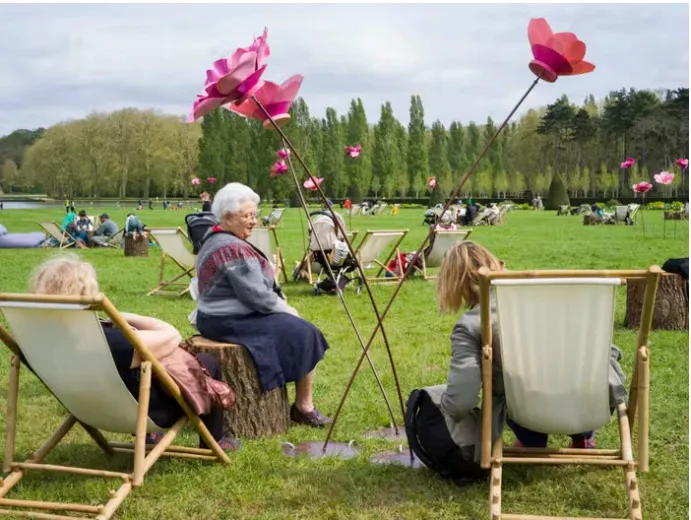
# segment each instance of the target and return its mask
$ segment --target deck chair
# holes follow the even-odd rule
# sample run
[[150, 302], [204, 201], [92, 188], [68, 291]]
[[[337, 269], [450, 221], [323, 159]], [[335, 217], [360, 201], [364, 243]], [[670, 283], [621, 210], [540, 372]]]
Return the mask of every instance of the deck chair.
[[637, 213], [641, 206], [642, 205], [638, 204], [633, 203], [628, 205], [629, 211], [630, 211], [629, 218], [632, 223], [636, 222], [635, 221], [635, 217]]
[[[408, 232], [408, 230], [370, 231], [366, 232], [362, 240], [355, 251], [355, 257], [360, 263], [364, 271], [380, 267], [375, 276], [371, 278], [367, 277], [367, 282], [389, 282], [398, 281], [401, 275], [394, 272], [388, 268], [388, 264], [391, 258], [396, 254], [395, 258], [400, 258], [398, 247]], [[393, 244], [389, 253], [382, 262], [379, 258], [382, 254], [391, 244]], [[385, 278], [380, 275], [386, 271], [390, 276]], [[362, 284], [362, 279], [358, 289], [361, 292]], [[399, 265], [398, 273], [402, 272]]]
[[[13, 352], [9, 379], [3, 469], [4, 478], [0, 482], [0, 516], [28, 516], [36, 518], [89, 518], [104, 520], [111, 518], [132, 490], [143, 485], [145, 476], [161, 456], [167, 456], [214, 461], [230, 464], [228, 457], [214, 440], [204, 424], [183, 399], [180, 389], [107, 298], [101, 294], [94, 297], [56, 296], [0, 293], [0, 310], [9, 325], [13, 336], [0, 326], [0, 338]], [[23, 462], [14, 462], [20, 368], [23, 363], [33, 372], [69, 414], [52, 436]], [[103, 506], [94, 498], [86, 504], [62, 503], [4, 498], [22, 478], [27, 470], [118, 479], [120, 484]], [[119, 452], [133, 454], [133, 472], [83, 468], [42, 463], [51, 451], [78, 422], [108, 456]], [[122, 331], [142, 360], [139, 403], [135, 400], [119, 376], [99, 320], [99, 311], [103, 311], [116, 327]], [[184, 415], [165, 434], [157, 445], [146, 445], [145, 434], [163, 430], [148, 417], [149, 394], [153, 374], [184, 410]], [[171, 445], [187, 422], [193, 425], [210, 450]], [[100, 431], [135, 435], [134, 443], [109, 442]], [[88, 517], [64, 516], [49, 514], [45, 510], [86, 513]], [[13, 508], [37, 509], [43, 512], [21, 511]]]
[[[511, 271], [491, 272], [485, 268], [480, 269], [480, 292], [482, 344], [482, 431], [481, 464], [483, 468], [491, 468], [490, 487], [490, 520], [548, 519], [553, 517], [501, 513], [502, 467], [507, 464], [572, 464], [622, 467], [624, 473], [629, 509], [628, 519], [641, 519], [641, 506], [635, 467], [644, 472], [648, 471], [649, 395], [649, 357], [648, 340], [658, 282], [661, 270], [654, 265], [646, 271]], [[492, 443], [492, 352], [491, 293], [496, 307], [506, 402], [509, 416], [517, 423], [531, 430], [551, 434], [571, 434], [599, 429], [610, 421], [610, 408], [608, 378], [615, 311], [615, 291], [628, 277], [647, 280], [628, 404], [620, 403], [617, 409], [621, 444], [618, 449], [503, 448], [501, 436]], [[632, 434], [636, 412], [638, 412], [638, 460], [634, 459], [632, 452]]]
[[[161, 248], [161, 256], [159, 276], [159, 283], [157, 287], [150, 291], [147, 295], [159, 294], [167, 291], [171, 288], [183, 288], [180, 290], [174, 289], [181, 296], [189, 291], [189, 282], [185, 283], [177, 281], [186, 276], [193, 279], [196, 262], [196, 257], [187, 247], [189, 240], [187, 234], [179, 227], [175, 228], [147, 228], [150, 237]], [[166, 258], [170, 258], [174, 264], [183, 271], [168, 281], [164, 280], [166, 263]]]
[[434, 231], [434, 235], [432, 249], [427, 255], [423, 254], [421, 256], [422, 268], [416, 267], [415, 269], [422, 274], [425, 279], [436, 279], [437, 275], [430, 275], [427, 270], [430, 268], [436, 268], [440, 267], [445, 254], [448, 249], [455, 244], [468, 239], [473, 230], [464, 229], [462, 230], [440, 230]]
[[269, 227], [256, 227], [247, 241], [261, 251], [274, 266], [276, 280], [278, 283], [279, 273], [282, 273], [284, 281], [288, 281], [285, 269], [285, 263], [278, 239], [277, 231], [274, 225]]
[[262, 221], [263, 225], [269, 227], [274, 226], [278, 226], [278, 225], [282, 218], [285, 208], [279, 208], [273, 210], [268, 216], [262, 217]]
[[66, 231], [62, 230], [60, 226], [55, 222], [40, 222], [39, 225], [46, 233], [46, 239], [53, 238], [59, 243], [59, 248], [64, 248], [72, 246], [77, 241], [71, 234]]
[[110, 247], [121, 247], [124, 235], [124, 227], [119, 230], [106, 241], [105, 244]]
[[353, 204], [350, 211], [350, 216], [356, 216], [360, 213], [362, 208], [360, 204]]

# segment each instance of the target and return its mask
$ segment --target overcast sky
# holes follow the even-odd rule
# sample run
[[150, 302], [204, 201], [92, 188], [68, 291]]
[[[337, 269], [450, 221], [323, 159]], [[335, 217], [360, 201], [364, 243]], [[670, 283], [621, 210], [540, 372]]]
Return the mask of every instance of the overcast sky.
[[531, 54], [527, 40], [527, 25], [531, 17], [545, 17], [555, 31], [574, 31], [588, 46], [586, 58], [598, 67], [591, 75], [561, 78], [554, 84], [539, 84], [520, 111], [550, 103], [563, 94], [580, 103], [589, 92], [599, 98], [620, 87], [652, 88], [688, 87], [689, 61], [688, 4], [638, 4], [372, 5], [164, 5], [0, 5], [0, 136], [19, 128], [46, 127], [63, 120], [83, 117], [92, 111], [110, 111], [125, 107], [155, 108], [168, 113], [187, 114], [212, 62], [249, 43], [268, 26], [271, 55], [265, 78], [279, 83], [297, 72], [305, 77], [300, 94], [305, 98], [313, 115], [323, 116], [326, 107], [333, 106], [340, 113], [346, 112], [351, 98], [362, 97], [371, 122], [378, 120], [382, 102], [391, 101], [397, 118], [407, 124], [410, 94], [421, 95], [428, 124], [439, 118], [447, 125], [453, 120], [484, 122], [488, 115], [500, 122], [534, 78], [528, 69]]

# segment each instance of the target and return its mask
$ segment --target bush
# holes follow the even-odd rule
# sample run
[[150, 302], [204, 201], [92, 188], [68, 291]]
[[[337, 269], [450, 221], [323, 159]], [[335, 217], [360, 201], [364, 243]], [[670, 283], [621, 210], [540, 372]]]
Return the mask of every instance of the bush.
[[662, 210], [666, 209], [666, 205], [665, 203], [661, 201], [656, 201], [658, 202], [651, 202], [645, 205], [645, 209], [652, 210]]
[[555, 173], [551, 182], [545, 207], [546, 210], [558, 210], [560, 206], [565, 205], [570, 206], [570, 201], [566, 187], [560, 174]]
[[606, 202], [606, 206], [610, 208], [623, 205], [622, 204], [622, 203], [615, 199], [610, 199], [610, 200]]
[[684, 203], [680, 201], [672, 201], [674, 202], [670, 203], [670, 208], [675, 211], [679, 211], [683, 210], [684, 206]]
[[349, 190], [349, 197], [352, 203], [355, 204], [361, 204], [362, 202], [362, 197], [359, 185], [356, 183], [352, 185], [351, 186]]

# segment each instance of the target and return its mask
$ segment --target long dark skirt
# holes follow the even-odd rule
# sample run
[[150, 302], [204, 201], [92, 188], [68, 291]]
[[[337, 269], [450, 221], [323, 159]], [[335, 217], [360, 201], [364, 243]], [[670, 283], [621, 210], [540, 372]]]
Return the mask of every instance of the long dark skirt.
[[265, 314], [255, 313], [243, 316], [213, 316], [198, 311], [196, 325], [202, 336], [214, 341], [239, 344], [247, 348], [254, 361], [263, 389], [267, 391], [301, 379], [311, 371], [324, 356], [325, 351], [329, 348], [326, 340], [318, 328], [301, 318], [285, 313]]

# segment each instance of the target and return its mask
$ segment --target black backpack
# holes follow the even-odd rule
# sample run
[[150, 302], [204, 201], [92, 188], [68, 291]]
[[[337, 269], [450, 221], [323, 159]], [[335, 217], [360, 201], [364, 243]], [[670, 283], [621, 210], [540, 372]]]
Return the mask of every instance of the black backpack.
[[212, 227], [219, 224], [212, 212], [201, 212], [200, 213], [190, 214], [186, 215], [185, 220], [187, 228], [188, 236], [193, 246], [193, 254], [197, 255], [205, 239], [211, 232]]
[[460, 481], [481, 479], [487, 476], [489, 470], [482, 469], [479, 463], [474, 462], [474, 448], [470, 446], [461, 448], [453, 440], [446, 425], [445, 418], [424, 389], [412, 391], [408, 399], [405, 420], [405, 426], [408, 442], [410, 447], [421, 462], [444, 478]]

